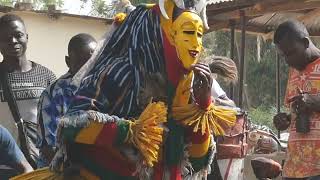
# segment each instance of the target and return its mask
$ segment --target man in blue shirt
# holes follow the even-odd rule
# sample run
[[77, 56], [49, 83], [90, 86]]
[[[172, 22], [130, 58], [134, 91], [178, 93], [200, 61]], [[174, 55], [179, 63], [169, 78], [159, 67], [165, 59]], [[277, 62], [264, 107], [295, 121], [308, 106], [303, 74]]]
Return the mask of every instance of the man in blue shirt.
[[64, 115], [68, 108], [70, 100], [73, 95], [73, 93], [76, 89], [70, 83], [72, 78], [83, 65], [89, 60], [95, 49], [97, 44], [96, 40], [90, 35], [81, 33], [71, 38], [69, 42], [68, 49], [68, 56], [66, 56], [66, 63], [69, 68], [69, 71], [46, 89], [42, 94], [38, 106], [38, 119], [37, 146], [40, 150], [40, 161], [38, 162], [38, 166], [41, 167], [47, 166], [51, 161], [53, 157], [54, 153], [56, 138], [56, 131], [58, 122], [60, 117]]

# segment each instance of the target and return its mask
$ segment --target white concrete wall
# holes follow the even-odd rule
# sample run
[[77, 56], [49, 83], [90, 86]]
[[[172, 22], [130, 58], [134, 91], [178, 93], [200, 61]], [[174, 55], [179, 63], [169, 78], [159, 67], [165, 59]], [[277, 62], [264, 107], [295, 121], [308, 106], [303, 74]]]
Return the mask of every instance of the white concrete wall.
[[[29, 36], [29, 40], [27, 52], [27, 57], [31, 60], [41, 64], [49, 68], [58, 76], [62, 75], [66, 72], [67, 68], [65, 64], [65, 55], [67, 55], [67, 49], [68, 43], [71, 37], [79, 33], [87, 33], [93, 35], [98, 41], [107, 30], [110, 26], [106, 24], [106, 21], [97, 19], [80, 18], [78, 17], [61, 16], [57, 19], [49, 18], [46, 14], [42, 14], [33, 12], [27, 12], [17, 11], [12, 13], [19, 15], [25, 22]], [[0, 61], [2, 61], [2, 57], [0, 57]], [[0, 17], [1, 15], [4, 13], [0, 13]]]

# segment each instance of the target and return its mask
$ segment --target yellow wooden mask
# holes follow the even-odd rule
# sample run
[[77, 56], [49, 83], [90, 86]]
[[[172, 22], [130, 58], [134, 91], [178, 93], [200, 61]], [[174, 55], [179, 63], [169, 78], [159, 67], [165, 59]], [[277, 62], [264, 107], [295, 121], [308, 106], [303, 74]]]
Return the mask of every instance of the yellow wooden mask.
[[188, 70], [190, 69], [191, 65], [197, 63], [198, 60], [203, 47], [202, 46], [203, 27], [203, 23], [200, 17], [196, 14], [192, 12], [186, 11], [179, 15], [172, 25], [171, 37], [173, 41], [173, 44], [176, 48], [177, 54], [180, 60], [184, 67]]

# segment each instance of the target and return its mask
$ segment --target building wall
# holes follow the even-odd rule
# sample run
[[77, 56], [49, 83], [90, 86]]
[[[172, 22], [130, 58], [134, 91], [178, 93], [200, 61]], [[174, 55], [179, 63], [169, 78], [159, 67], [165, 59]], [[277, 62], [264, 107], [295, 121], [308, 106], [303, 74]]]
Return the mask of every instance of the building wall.
[[[19, 15], [25, 22], [28, 34], [29, 34], [29, 41], [28, 45], [27, 54], [28, 59], [34, 61], [43, 65], [47, 67], [53, 71], [57, 76], [64, 74], [67, 70], [65, 62], [65, 55], [67, 55], [67, 49], [68, 43], [71, 37], [79, 33], [88, 33], [95, 37], [98, 41], [100, 39], [110, 26], [106, 24], [106, 21], [97, 19], [93, 19], [76, 17], [65, 16], [61, 16], [57, 19], [50, 18], [45, 14], [37, 13], [33, 12], [17, 11], [12, 13]], [[2, 61], [2, 57], [0, 57], [0, 61]], [[4, 13], [0, 13], [0, 17], [1, 15]]]

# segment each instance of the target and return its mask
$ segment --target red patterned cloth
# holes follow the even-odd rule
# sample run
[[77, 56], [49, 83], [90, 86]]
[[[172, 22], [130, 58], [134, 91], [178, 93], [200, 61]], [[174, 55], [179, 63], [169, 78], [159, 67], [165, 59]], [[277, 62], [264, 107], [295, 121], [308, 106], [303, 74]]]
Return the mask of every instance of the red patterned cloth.
[[[295, 126], [295, 119], [294, 115], [292, 116], [290, 129], [290, 133], [288, 145], [288, 152], [286, 162], [284, 168], [284, 177], [299, 178], [320, 175], [320, 113], [313, 113], [310, 118], [310, 133], [297, 133]], [[320, 94], [320, 59], [317, 60], [308, 65], [303, 71], [298, 71], [294, 69], [290, 69], [285, 100], [286, 105], [290, 107], [289, 99], [293, 97], [298, 95], [297, 88], [299, 88], [305, 92], [312, 94]]]

